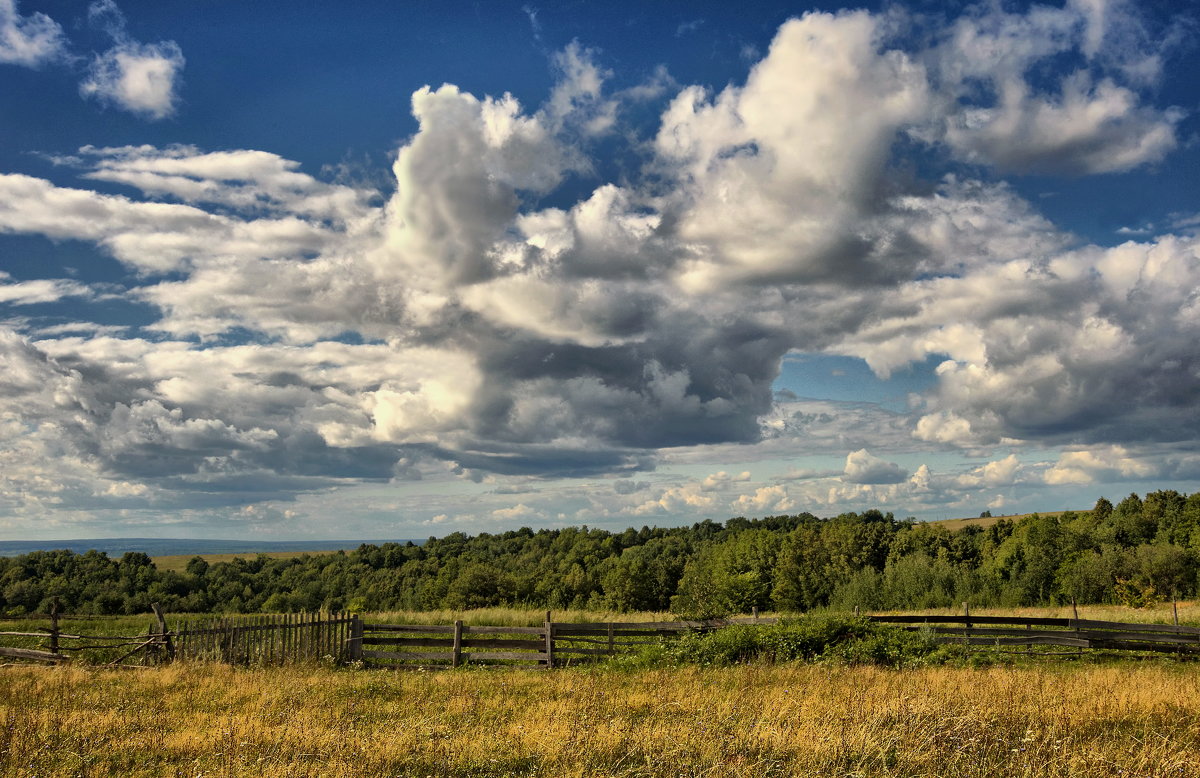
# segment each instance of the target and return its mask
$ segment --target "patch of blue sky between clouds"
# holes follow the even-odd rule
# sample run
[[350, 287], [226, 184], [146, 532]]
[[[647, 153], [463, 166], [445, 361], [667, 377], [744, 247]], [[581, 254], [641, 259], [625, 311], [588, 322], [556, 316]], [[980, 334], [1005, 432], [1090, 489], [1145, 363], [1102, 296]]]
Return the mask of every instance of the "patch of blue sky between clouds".
[[931, 389], [936, 383], [935, 367], [943, 361], [944, 357], [932, 356], [921, 362], [894, 371], [886, 380], [877, 377], [864, 360], [854, 357], [820, 354], [792, 354], [785, 356], [781, 363], [780, 374], [773, 386], [774, 390], [791, 392], [799, 398], [872, 403], [893, 412], [901, 413], [910, 410], [912, 396], [921, 394]]

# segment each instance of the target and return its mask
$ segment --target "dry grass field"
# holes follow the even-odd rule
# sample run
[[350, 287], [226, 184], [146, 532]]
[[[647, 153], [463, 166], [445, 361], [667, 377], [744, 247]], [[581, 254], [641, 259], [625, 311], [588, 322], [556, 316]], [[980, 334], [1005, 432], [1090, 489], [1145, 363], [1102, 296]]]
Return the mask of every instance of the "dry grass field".
[[1192, 664], [1145, 662], [1101, 665], [1064, 663], [1034, 667], [950, 668], [891, 671], [865, 667], [749, 665], [723, 669], [464, 670], [432, 674], [337, 670], [317, 667], [253, 670], [198, 664], [137, 671], [12, 666], [0, 669], [0, 774], [25, 778], [59, 776], [693, 776], [1200, 776], [1200, 671]]

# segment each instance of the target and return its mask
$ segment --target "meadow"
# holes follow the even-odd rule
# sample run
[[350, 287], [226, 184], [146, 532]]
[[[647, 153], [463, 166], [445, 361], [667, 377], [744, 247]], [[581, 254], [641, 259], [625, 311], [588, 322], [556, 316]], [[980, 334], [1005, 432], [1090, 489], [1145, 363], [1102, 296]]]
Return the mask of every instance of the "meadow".
[[833, 665], [744, 665], [726, 668], [511, 670], [465, 670], [437, 673], [360, 672], [319, 667], [247, 670], [201, 663], [139, 671], [8, 666], [0, 672], [0, 774], [25, 778], [48, 776], [564, 776], [1200, 776], [1200, 675], [1194, 666], [1159, 662], [891, 669]]

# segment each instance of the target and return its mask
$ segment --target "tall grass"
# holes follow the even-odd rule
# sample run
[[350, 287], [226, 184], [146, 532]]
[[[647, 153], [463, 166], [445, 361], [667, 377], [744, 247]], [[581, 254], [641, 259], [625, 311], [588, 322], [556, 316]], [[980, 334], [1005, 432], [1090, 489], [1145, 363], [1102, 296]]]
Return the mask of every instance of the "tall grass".
[[1145, 664], [972, 669], [939, 667], [899, 672], [867, 667], [749, 665], [717, 669], [681, 668], [670, 670], [459, 671], [436, 674], [340, 671], [317, 668], [242, 670], [214, 665], [180, 665], [137, 673], [91, 669], [10, 667], [0, 670], [0, 774], [7, 776], [325, 776], [912, 776], [1187, 776], [1200, 774], [1200, 676], [1192, 667]]

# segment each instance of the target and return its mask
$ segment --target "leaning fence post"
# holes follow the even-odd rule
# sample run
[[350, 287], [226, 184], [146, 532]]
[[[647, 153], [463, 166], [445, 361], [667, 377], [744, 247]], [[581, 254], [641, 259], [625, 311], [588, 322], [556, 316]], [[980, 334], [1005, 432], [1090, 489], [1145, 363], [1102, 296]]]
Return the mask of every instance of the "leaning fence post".
[[452, 660], [452, 667], [457, 667], [461, 664], [462, 643], [463, 621], [460, 619], [455, 621], [453, 635]]
[[553, 668], [554, 664], [554, 650], [553, 623], [548, 619], [545, 623], [545, 643], [546, 665], [547, 669]]
[[152, 603], [151, 608], [158, 622], [158, 626], [159, 640], [165, 652], [165, 655], [168, 662], [173, 661], [175, 654], [175, 649], [173, 645], [170, 633], [168, 630], [165, 617], [158, 603]]

